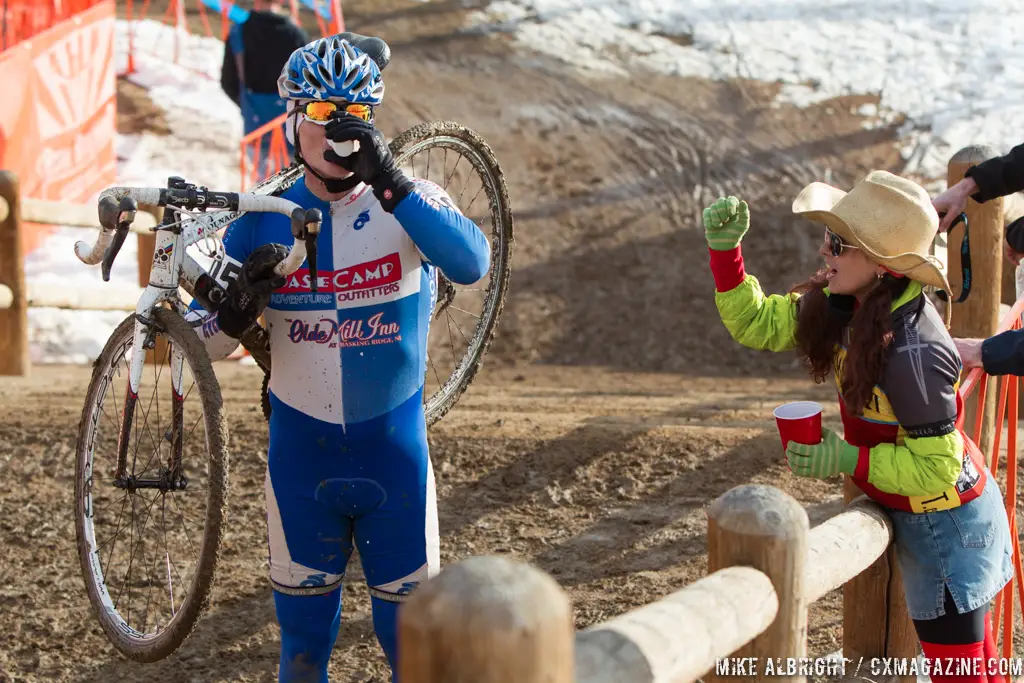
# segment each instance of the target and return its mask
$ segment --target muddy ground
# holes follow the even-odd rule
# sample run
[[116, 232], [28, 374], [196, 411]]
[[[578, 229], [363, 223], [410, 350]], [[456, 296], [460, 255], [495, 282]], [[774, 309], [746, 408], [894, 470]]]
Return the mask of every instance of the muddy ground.
[[[618, 82], [583, 76], [564, 65], [513, 46], [507, 36], [467, 34], [465, 2], [352, 1], [344, 4], [348, 29], [385, 36], [395, 52], [379, 124], [390, 136], [426, 119], [454, 119], [472, 127], [491, 144], [504, 169], [517, 222], [511, 287], [497, 337], [476, 380], [455, 409], [429, 432], [439, 500], [443, 563], [478, 554], [507, 554], [533, 563], [555, 576], [572, 598], [577, 627], [585, 627], [657, 599], [706, 573], [705, 506], [730, 487], [751, 482], [777, 485], [805, 504], [814, 524], [835, 513], [841, 499], [841, 484], [796, 479], [783, 466], [770, 413], [776, 403], [808, 397], [825, 403], [827, 421], [837, 425], [833, 388], [811, 384], [789, 355], [745, 351], [730, 340], [715, 311], [699, 210], [723, 193], [741, 196], [752, 206], [753, 226], [744, 243], [747, 266], [768, 290], [781, 291], [803, 279], [817, 267], [818, 230], [789, 216], [789, 205], [805, 182], [826, 179], [846, 187], [871, 168], [902, 169], [893, 126], [865, 130], [855, 109], [875, 96], [845, 97], [802, 109], [772, 105], [775, 85], [738, 81], [718, 83], [653, 75], [632, 82], [627, 94]], [[260, 374], [252, 367], [222, 363], [217, 369], [225, 394], [231, 432], [230, 519], [211, 610], [180, 650], [156, 665], [131, 664], [112, 650], [96, 624], [79, 576], [72, 511], [75, 434], [89, 372], [83, 368], [37, 367], [29, 379], [0, 378], [0, 537], [6, 557], [0, 565], [0, 670], [9, 680], [74, 682], [139, 681], [274, 681], [279, 642], [265, 572], [263, 489], [267, 430], [257, 408]], [[331, 667], [332, 681], [385, 681], [385, 662], [373, 638], [368, 596], [355, 558], [347, 578], [343, 624]], [[841, 595], [833, 591], [811, 608], [810, 652], [823, 655], [841, 647]], [[145, 95], [122, 85], [119, 118], [123, 131], [166, 125], [146, 113]]]
[[[735, 485], [754, 482], [779, 486], [805, 503], [814, 523], [838, 509], [839, 491], [837, 484], [795, 479], [786, 473], [775, 433], [765, 428], [765, 417], [776, 400], [811, 398], [827, 401], [829, 392], [800, 380], [751, 380], [724, 386], [717, 378], [573, 368], [521, 367], [483, 372], [455, 411], [430, 431], [430, 446], [437, 479], [443, 563], [478, 554], [504, 554], [533, 563], [552, 574], [571, 595], [577, 626], [581, 628], [655, 600], [706, 573], [705, 504]], [[129, 663], [113, 652], [96, 623], [82, 587], [74, 541], [73, 470], [77, 410], [89, 378], [85, 368], [38, 367], [30, 379], [4, 380], [3, 469], [6, 483], [0, 529], [5, 541], [2, 600], [9, 616], [2, 621], [0, 667], [18, 681], [273, 681], [279, 641], [265, 575], [263, 488], [267, 428], [254, 408], [260, 377], [256, 368], [224, 363], [217, 369], [227, 403], [231, 443], [229, 522], [211, 610], [179, 651], [156, 665]], [[331, 667], [332, 681], [384, 680], [384, 663], [373, 636], [367, 594], [356, 558], [346, 579], [343, 625]], [[817, 603], [812, 612], [811, 651], [824, 654], [840, 647], [838, 591]]]

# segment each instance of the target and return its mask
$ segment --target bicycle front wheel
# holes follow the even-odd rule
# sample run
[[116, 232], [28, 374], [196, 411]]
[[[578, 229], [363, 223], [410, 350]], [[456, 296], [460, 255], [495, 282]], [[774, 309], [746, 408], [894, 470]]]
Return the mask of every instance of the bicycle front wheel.
[[[76, 466], [75, 509], [78, 553], [88, 596], [101, 627], [115, 648], [129, 659], [148, 663], [168, 656], [188, 637], [208, 603], [220, 542], [226, 489], [227, 437], [220, 389], [205, 347], [185, 320], [171, 309], [157, 308], [142, 349], [134, 348], [135, 314], [128, 317], [113, 332], [94, 366], [79, 429]], [[132, 356], [149, 352], [138, 389], [132, 392], [128, 379]]]

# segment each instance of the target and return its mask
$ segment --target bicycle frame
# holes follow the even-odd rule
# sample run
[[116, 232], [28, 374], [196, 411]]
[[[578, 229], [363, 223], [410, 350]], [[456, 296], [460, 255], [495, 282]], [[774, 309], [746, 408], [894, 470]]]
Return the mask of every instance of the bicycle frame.
[[[169, 301], [180, 314], [182, 305], [178, 290], [180, 286], [206, 305], [220, 303], [224, 291], [197, 261], [185, 252], [188, 247], [210, 237], [247, 211], [271, 211], [290, 216], [295, 241], [287, 257], [276, 266], [275, 273], [286, 276], [297, 270], [309, 255], [311, 269], [315, 267], [315, 239], [319, 232], [321, 214], [317, 209], [305, 210], [285, 198], [249, 193], [216, 193], [191, 185], [178, 178], [170, 178], [167, 189], [115, 187], [102, 193], [99, 200], [101, 231], [92, 247], [81, 241], [75, 243], [75, 253], [87, 266], [103, 262], [104, 279], [109, 280], [109, 269], [134, 219], [139, 203], [165, 207], [163, 220], [154, 230], [157, 234], [149, 280], [135, 307], [133, 347], [119, 437], [115, 485], [130, 488], [141, 487], [167, 489], [183, 488], [186, 484], [179, 475], [181, 434], [171, 435], [171, 458], [166, 475], [154, 480], [126, 480], [128, 446], [147, 350], [155, 347], [156, 322], [151, 312], [162, 303]], [[183, 359], [180, 350], [174, 349], [170, 360], [174, 414], [179, 417], [183, 400], [181, 389]], [[189, 209], [229, 209], [215, 214], [193, 214]]]

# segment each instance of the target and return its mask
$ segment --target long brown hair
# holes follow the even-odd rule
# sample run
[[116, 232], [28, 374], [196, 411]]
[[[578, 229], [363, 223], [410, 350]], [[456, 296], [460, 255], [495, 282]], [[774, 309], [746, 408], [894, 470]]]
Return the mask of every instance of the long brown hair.
[[839, 345], [843, 345], [845, 328], [849, 327], [850, 335], [846, 358], [841, 374], [841, 394], [849, 413], [859, 415], [870, 400], [874, 386], [881, 380], [885, 369], [888, 348], [893, 339], [891, 312], [892, 303], [904, 292], [911, 280], [886, 274], [858, 308], [855, 304], [856, 300], [852, 295], [825, 294], [824, 290], [827, 286], [826, 269], [821, 269], [808, 280], [792, 288], [791, 292], [801, 294], [796, 335], [798, 354], [808, 367], [815, 382], [820, 383], [835, 371], [835, 360]]

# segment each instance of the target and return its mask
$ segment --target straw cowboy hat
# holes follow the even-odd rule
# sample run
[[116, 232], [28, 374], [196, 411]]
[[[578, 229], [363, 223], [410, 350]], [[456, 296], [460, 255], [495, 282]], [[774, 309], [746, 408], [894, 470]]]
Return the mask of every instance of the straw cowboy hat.
[[847, 192], [821, 182], [814, 182], [804, 188], [793, 202], [793, 213], [825, 225], [847, 242], [861, 249], [869, 259], [895, 272], [952, 294], [942, 263], [928, 252], [938, 230], [939, 218], [925, 189], [911, 181], [882, 170], [874, 170]]

